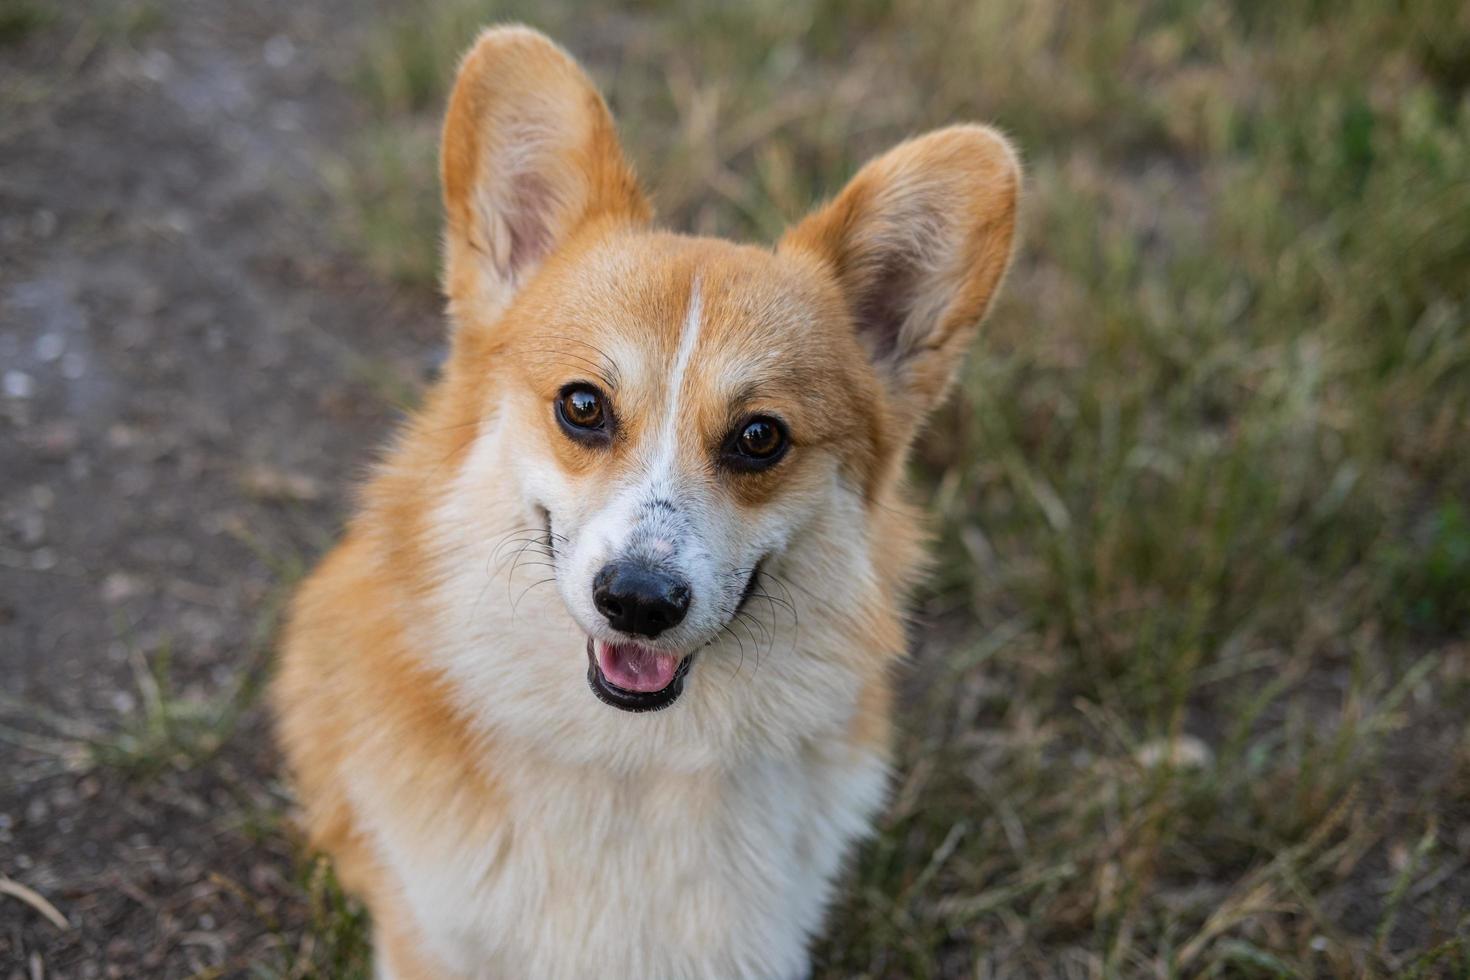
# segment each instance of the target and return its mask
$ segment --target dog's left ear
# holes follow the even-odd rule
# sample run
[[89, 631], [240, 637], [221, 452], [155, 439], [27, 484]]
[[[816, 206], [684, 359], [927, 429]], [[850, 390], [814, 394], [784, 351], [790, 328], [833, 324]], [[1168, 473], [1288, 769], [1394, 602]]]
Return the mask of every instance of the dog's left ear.
[[611, 114], [597, 89], [571, 56], [545, 36], [524, 26], [506, 26], [486, 29], [461, 63], [446, 115], [442, 140], [441, 167], [446, 218], [444, 286], [455, 318], [494, 319], [547, 258], [578, 231], [596, 221], [647, 223], [651, 211], [619, 144]]
[[1016, 154], [1001, 134], [980, 125], [961, 125], [939, 130], [902, 144], [865, 165], [836, 198], [789, 230], [779, 245], [780, 252], [803, 252], [818, 259], [835, 276], [856, 330], [889, 391], [901, 447], [945, 394], [1009, 264], [1022, 174]]

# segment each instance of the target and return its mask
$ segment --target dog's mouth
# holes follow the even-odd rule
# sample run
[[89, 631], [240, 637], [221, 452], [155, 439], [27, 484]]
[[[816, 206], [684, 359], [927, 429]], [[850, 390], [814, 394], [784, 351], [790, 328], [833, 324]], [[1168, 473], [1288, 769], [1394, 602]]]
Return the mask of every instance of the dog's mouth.
[[[662, 710], [673, 704], [683, 693], [684, 683], [695, 655], [662, 650], [633, 642], [612, 642], [588, 637], [587, 646], [588, 666], [587, 677], [590, 688], [600, 701], [621, 710], [638, 713]], [[734, 610], [737, 615], [756, 591], [764, 558], [751, 571]]]
[[634, 713], [662, 710], [673, 704], [683, 692], [684, 681], [693, 659], [693, 654], [682, 655], [630, 642], [609, 643], [603, 640], [589, 638], [587, 645], [589, 686], [599, 699], [610, 706]]

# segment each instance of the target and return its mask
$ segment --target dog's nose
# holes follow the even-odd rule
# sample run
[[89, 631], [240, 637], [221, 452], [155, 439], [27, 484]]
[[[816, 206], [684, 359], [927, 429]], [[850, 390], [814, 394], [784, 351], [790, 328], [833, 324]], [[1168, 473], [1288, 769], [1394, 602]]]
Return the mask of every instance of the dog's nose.
[[690, 589], [684, 580], [666, 572], [633, 562], [615, 561], [603, 567], [593, 580], [593, 603], [614, 629], [639, 636], [654, 637], [684, 620], [690, 603]]

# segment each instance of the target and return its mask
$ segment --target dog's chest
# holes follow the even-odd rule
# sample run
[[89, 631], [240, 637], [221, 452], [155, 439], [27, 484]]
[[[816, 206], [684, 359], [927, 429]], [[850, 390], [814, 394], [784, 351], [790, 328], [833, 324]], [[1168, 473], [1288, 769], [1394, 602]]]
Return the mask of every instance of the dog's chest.
[[431, 855], [408, 841], [391, 848], [410, 906], [438, 956], [467, 977], [797, 977], [806, 974], [807, 942], [820, 927], [833, 880], [854, 839], [864, 833], [885, 792], [885, 764], [874, 755], [836, 746], [795, 759], [760, 762], [733, 773], [643, 775], [618, 779], [599, 773], [527, 769], [507, 774], [505, 815], [489, 841], [433, 842]]

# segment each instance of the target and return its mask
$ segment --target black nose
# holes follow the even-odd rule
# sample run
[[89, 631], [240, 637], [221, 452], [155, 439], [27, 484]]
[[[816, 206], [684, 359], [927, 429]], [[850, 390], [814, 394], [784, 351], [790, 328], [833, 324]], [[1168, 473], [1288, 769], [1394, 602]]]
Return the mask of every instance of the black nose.
[[632, 562], [616, 561], [602, 567], [593, 581], [594, 604], [613, 628], [630, 634], [653, 637], [678, 624], [685, 618], [690, 602], [690, 589], [684, 580], [669, 573]]

